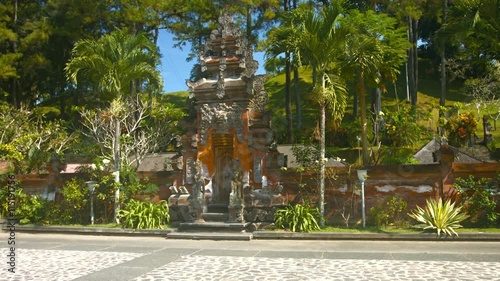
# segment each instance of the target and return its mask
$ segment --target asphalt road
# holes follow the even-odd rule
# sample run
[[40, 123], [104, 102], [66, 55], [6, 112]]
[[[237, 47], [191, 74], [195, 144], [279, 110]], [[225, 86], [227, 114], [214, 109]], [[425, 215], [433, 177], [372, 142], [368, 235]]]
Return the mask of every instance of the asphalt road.
[[154, 237], [128, 237], [16, 233], [14, 245], [9, 245], [8, 233], [1, 233], [0, 244], [3, 270], [0, 276], [0, 280], [195, 280], [372, 280], [500, 280], [500, 242], [414, 241], [319, 241], [285, 240], [222, 241], [170, 240]]

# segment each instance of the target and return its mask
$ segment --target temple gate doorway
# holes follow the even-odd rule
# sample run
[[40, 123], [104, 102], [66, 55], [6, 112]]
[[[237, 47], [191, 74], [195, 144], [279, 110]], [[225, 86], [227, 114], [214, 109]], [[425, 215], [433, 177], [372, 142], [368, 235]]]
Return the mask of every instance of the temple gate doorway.
[[213, 195], [208, 207], [210, 208], [210, 203], [222, 207], [221, 204], [227, 206], [229, 202], [229, 197], [231, 190], [231, 182], [233, 171], [232, 172], [233, 152], [233, 147], [232, 136], [229, 134], [215, 134], [213, 138], [213, 143], [215, 163], [215, 173], [212, 182]]

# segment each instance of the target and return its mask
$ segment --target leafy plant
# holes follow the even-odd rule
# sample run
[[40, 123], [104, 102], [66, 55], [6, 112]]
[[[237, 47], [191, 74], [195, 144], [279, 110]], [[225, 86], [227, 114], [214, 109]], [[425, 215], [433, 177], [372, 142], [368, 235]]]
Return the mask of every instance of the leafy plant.
[[421, 130], [416, 121], [416, 115], [414, 111], [408, 106], [402, 106], [399, 110], [391, 112], [392, 111], [387, 111], [386, 122], [384, 130], [384, 137], [383, 139], [385, 144], [398, 147], [411, 146], [418, 142], [420, 135]]
[[489, 144], [487, 145], [492, 154], [498, 159], [500, 159], [500, 138], [494, 138], [491, 142], [487, 143]]
[[319, 211], [317, 207], [311, 207], [307, 202], [303, 204], [296, 204], [287, 206], [285, 209], [278, 210], [275, 214], [275, 223], [276, 227], [284, 229], [288, 229], [293, 232], [309, 232], [320, 229], [318, 222], [321, 217]]
[[[19, 185], [19, 181], [15, 183], [15, 189], [12, 194], [15, 201], [15, 216], [18, 220], [20, 224], [38, 224], [40, 223], [45, 224], [49, 222], [51, 217], [51, 210], [54, 209], [54, 204], [38, 195], [27, 195]], [[8, 186], [6, 185], [1, 188], [0, 193], [1, 210], [0, 211], [2, 217], [9, 217], [8, 207], [9, 209], [9, 195]], [[0, 176], [0, 181], [3, 181], [3, 176]]]
[[295, 157], [298, 164], [303, 167], [314, 167], [318, 166], [319, 154], [319, 148], [313, 145], [294, 145], [291, 149], [293, 154]]
[[125, 206], [124, 208], [120, 210], [118, 216], [122, 220], [123, 218], [122, 227], [127, 228], [142, 229], [163, 228], [163, 225], [167, 223], [170, 220], [168, 204], [164, 199], [157, 203], [147, 202], [141, 202], [137, 200], [131, 199]]
[[500, 213], [496, 211], [497, 207], [497, 199], [500, 194], [500, 174], [497, 174], [497, 181], [484, 178], [481, 178], [476, 181], [472, 175], [466, 179], [458, 178], [454, 186], [464, 201], [464, 208], [470, 217], [472, 222], [481, 226], [494, 227], [499, 223]]
[[461, 222], [469, 217], [466, 214], [461, 212], [462, 207], [455, 207], [455, 203], [451, 203], [449, 199], [443, 204], [441, 197], [439, 200], [431, 199], [426, 200], [427, 205], [425, 209], [422, 209], [419, 205], [412, 213], [408, 215], [422, 224], [414, 226], [425, 230], [430, 229], [434, 229], [437, 231], [437, 235], [440, 236], [442, 232], [451, 236], [454, 234], [458, 236], [458, 235], [454, 229], [462, 227]]
[[376, 226], [399, 225], [404, 224], [404, 219], [402, 215], [407, 209], [407, 202], [400, 196], [392, 196], [381, 204], [377, 206], [370, 208], [370, 219], [372, 223]]
[[462, 113], [457, 115], [450, 117], [444, 125], [445, 130], [450, 144], [458, 146], [462, 146], [466, 144], [470, 136], [476, 132], [477, 128], [477, 121], [472, 113]]

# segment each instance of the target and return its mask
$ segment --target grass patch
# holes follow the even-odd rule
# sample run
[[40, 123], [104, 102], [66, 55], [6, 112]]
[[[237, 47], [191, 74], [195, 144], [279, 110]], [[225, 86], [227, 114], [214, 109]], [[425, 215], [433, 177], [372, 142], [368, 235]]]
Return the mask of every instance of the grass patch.
[[[370, 226], [363, 228], [359, 227], [353, 228], [347, 228], [327, 226], [316, 232], [327, 232], [350, 233], [421, 233], [422, 231], [421, 229], [411, 228], [403, 228], [385, 227], [379, 228], [381, 227], [376, 227]], [[460, 233], [500, 233], [500, 228], [460, 228], [455, 230]]]
[[[119, 224], [113, 223], [109, 223], [105, 224], [93, 224], [95, 225], [90, 224], [86, 225], [80, 224], [60, 225], [44, 225], [28, 224], [22, 226], [39, 226], [56, 227], [85, 228], [121, 228], [123, 227]], [[164, 224], [166, 225], [162, 225], [162, 229], [165, 229], [170, 228], [170, 224]]]
[[455, 232], [470, 233], [500, 233], [500, 228], [460, 228], [455, 230], [457, 231]]
[[421, 232], [421, 230], [408, 228], [404, 228], [384, 227], [376, 227], [370, 226], [363, 228], [362, 227], [350, 228], [336, 227], [328, 226], [323, 228], [318, 232], [328, 232], [351, 233], [412, 233]]

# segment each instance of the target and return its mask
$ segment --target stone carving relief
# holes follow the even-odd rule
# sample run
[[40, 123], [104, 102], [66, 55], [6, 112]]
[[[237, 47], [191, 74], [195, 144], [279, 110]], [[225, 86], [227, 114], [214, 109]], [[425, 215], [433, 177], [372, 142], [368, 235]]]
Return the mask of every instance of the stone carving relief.
[[227, 68], [226, 61], [226, 59], [225, 58], [221, 58], [219, 62], [219, 75], [218, 79], [217, 84], [216, 94], [219, 99], [222, 99], [225, 95], [225, 85], [224, 81], [225, 77], [225, 72]]
[[227, 37], [231, 36], [232, 37], [237, 38], [241, 37], [241, 31], [234, 23], [233, 17], [227, 13], [225, 13], [219, 17], [219, 21], [221, 28], [220, 35], [223, 37]]
[[186, 182], [189, 184], [193, 184], [194, 178], [194, 160], [192, 157], [188, 157], [186, 161]]
[[251, 99], [250, 100], [249, 108], [253, 111], [256, 112], [261, 112], [259, 113], [265, 112], [266, 108], [266, 104], [268, 103], [269, 97], [268, 99], [268, 94], [264, 87], [265, 77], [263, 76], [258, 76], [254, 79], [253, 86], [253, 94]]
[[200, 140], [202, 145], [206, 144], [207, 133], [209, 129], [213, 128], [217, 129], [217, 133], [228, 132], [230, 128], [234, 128], [236, 130], [238, 141], [242, 142], [243, 130], [243, 122], [241, 118], [241, 114], [246, 109], [241, 105], [237, 103], [234, 103], [230, 106], [224, 103], [220, 103], [216, 104], [206, 104], [202, 105], [200, 109], [201, 113], [200, 130], [200, 134], [201, 138]]
[[197, 160], [193, 165], [194, 173], [194, 181], [192, 187], [190, 206], [190, 216], [189, 214], [190, 219], [195, 221], [200, 222], [204, 221], [202, 214], [206, 211], [206, 207], [204, 198], [205, 190], [204, 181], [202, 175], [202, 165], [201, 161]]

